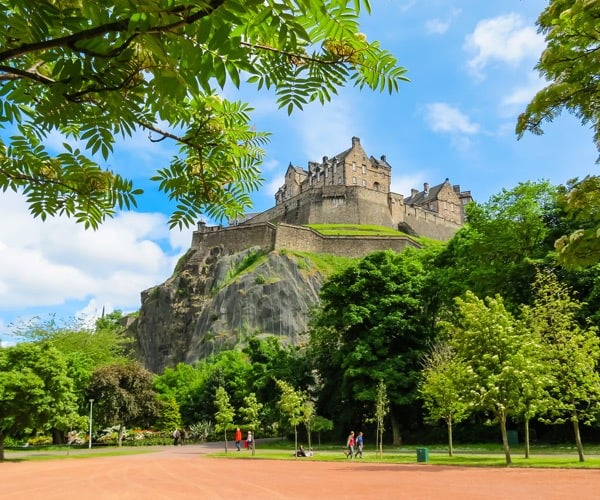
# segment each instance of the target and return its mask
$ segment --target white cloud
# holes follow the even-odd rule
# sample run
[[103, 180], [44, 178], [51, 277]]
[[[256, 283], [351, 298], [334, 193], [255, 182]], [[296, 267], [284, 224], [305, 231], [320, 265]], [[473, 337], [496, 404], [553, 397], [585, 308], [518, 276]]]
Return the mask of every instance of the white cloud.
[[263, 188], [266, 193], [273, 197], [276, 193], [279, 188], [285, 183], [285, 175], [281, 174], [272, 178]]
[[423, 184], [427, 178], [427, 174], [422, 171], [414, 171], [409, 175], [394, 175], [391, 183], [390, 190], [395, 193], [401, 194], [405, 197], [409, 197], [413, 188], [420, 190], [422, 189]]
[[482, 70], [493, 61], [497, 61], [507, 64], [516, 65], [525, 60], [538, 58], [544, 47], [544, 41], [543, 36], [539, 35], [533, 26], [526, 25], [520, 15], [514, 13], [510, 13], [489, 19], [485, 19], [479, 22], [472, 33], [466, 37], [464, 49], [474, 54], [468, 62], [469, 69], [475, 76], [483, 78]]
[[470, 135], [478, 133], [480, 129], [479, 125], [471, 121], [469, 117], [456, 108], [445, 103], [439, 102], [431, 103], [426, 106], [425, 120], [434, 132], [457, 134], [465, 134]]
[[501, 103], [501, 109], [506, 110], [507, 108], [512, 109], [516, 107], [522, 108], [530, 102], [536, 93], [544, 87], [547, 83], [546, 81], [533, 75], [528, 82], [512, 89], [503, 99]]
[[351, 147], [351, 137], [361, 134], [356, 124], [360, 124], [360, 115], [357, 109], [348, 99], [338, 95], [332, 103], [324, 105], [313, 103], [305, 108], [303, 112], [296, 115], [293, 126], [297, 131], [307, 161], [320, 161], [324, 155], [333, 156]]
[[443, 34], [448, 30], [451, 24], [451, 20], [430, 19], [425, 23], [425, 27], [426, 33], [430, 34], [434, 34], [438, 35]]
[[0, 221], [0, 311], [36, 307], [57, 306], [72, 301], [86, 301], [97, 304], [100, 309], [104, 303], [123, 310], [139, 307], [139, 295], [141, 291], [163, 281], [172, 273], [174, 262], [190, 245], [192, 229], [187, 232], [168, 232], [166, 215], [160, 214], [128, 212], [118, 214], [114, 219], [107, 220], [97, 231], [87, 231], [67, 218], [51, 218], [44, 222], [31, 217], [22, 198], [13, 193], [7, 192], [0, 197], [0, 209], [3, 215]]
[[449, 15], [445, 19], [437, 18], [431, 19], [426, 21], [425, 25], [425, 29], [427, 34], [437, 35], [441, 35], [447, 32], [454, 20], [460, 13], [460, 9], [453, 9]]

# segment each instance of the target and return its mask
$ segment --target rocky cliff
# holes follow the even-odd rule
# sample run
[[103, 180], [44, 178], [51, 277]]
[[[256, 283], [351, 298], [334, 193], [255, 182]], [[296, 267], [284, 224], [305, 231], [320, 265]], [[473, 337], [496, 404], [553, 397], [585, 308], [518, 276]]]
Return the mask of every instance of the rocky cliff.
[[255, 333], [276, 335], [295, 343], [306, 330], [309, 310], [316, 304], [323, 277], [309, 260], [279, 252], [266, 253], [258, 248], [250, 248], [241, 252], [230, 254], [222, 247], [214, 247], [207, 250], [192, 248], [182, 257], [172, 276], [162, 284], [142, 292], [140, 314], [128, 318], [128, 331], [135, 339], [138, 355], [147, 368], [157, 373], [180, 362], [192, 363], [213, 353], [244, 343], [246, 337]]

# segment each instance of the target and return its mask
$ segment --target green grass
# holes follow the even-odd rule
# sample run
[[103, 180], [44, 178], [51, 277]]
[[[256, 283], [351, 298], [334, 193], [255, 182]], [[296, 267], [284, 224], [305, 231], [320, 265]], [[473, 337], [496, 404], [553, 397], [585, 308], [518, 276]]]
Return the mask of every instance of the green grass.
[[13, 451], [18, 451], [18, 455], [12, 458], [9, 450], [5, 450], [5, 462], [42, 461], [61, 459], [80, 459], [96, 457], [107, 457], [143, 454], [156, 452], [156, 450], [149, 447], [106, 447], [101, 450], [69, 449], [54, 447], [43, 451], [34, 451], [36, 450], [25, 451], [21, 449]]
[[394, 229], [382, 226], [347, 224], [308, 224], [307, 226], [323, 235], [330, 236], [404, 236], [408, 236], [406, 234]]
[[337, 256], [329, 254], [321, 254], [283, 249], [279, 252], [283, 255], [291, 256], [297, 263], [301, 269], [309, 270], [309, 265], [305, 262], [308, 261], [324, 276], [328, 276], [334, 273], [342, 271], [351, 265], [355, 264], [360, 259]]
[[[524, 459], [524, 446], [511, 447], [512, 468], [577, 468], [600, 469], [600, 447], [594, 446], [584, 449], [585, 461], [580, 463], [575, 448], [542, 446], [530, 448], [530, 458]], [[506, 467], [506, 461], [501, 445], [475, 445], [455, 449], [453, 457], [449, 456], [446, 447], [428, 447], [428, 465], [434, 465], [479, 467]], [[329, 446], [317, 447], [314, 457], [298, 458], [293, 456], [293, 444], [283, 444], [279, 442], [269, 444], [257, 449], [254, 458], [246, 449], [239, 453], [234, 450], [227, 453], [218, 450], [210, 456], [231, 459], [307, 460], [312, 461], [345, 462], [350, 461], [343, 455], [343, 446]], [[356, 458], [354, 462], [396, 464], [418, 464], [416, 450], [419, 446], [414, 447], [384, 448], [381, 459], [374, 448], [365, 448], [363, 459]]]

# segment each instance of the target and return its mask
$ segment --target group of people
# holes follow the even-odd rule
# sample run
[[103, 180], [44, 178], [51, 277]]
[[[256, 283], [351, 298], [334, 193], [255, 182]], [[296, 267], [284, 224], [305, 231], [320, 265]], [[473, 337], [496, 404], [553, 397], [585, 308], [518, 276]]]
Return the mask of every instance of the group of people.
[[[248, 431], [245, 442], [244, 443], [244, 447], [248, 449], [248, 450], [252, 450], [254, 446], [254, 440], [253, 436], [252, 431]], [[241, 450], [242, 432], [240, 428], [238, 427], [235, 434], [235, 442], [238, 453]]]
[[361, 458], [363, 457], [363, 449], [364, 441], [363, 432], [359, 432], [357, 437], [353, 431], [351, 431], [347, 439], [346, 446], [344, 453], [348, 458], [353, 458], [357, 456]]

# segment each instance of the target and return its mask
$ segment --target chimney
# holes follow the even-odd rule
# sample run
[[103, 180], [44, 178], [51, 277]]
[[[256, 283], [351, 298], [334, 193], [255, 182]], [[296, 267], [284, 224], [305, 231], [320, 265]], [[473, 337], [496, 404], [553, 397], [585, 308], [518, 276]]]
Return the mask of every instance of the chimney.
[[455, 193], [460, 195], [460, 185], [456, 184], [457, 185], [453, 185], [453, 190]]
[[360, 145], [360, 138], [356, 137], [352, 137], [352, 146], [354, 147], [356, 145]]
[[418, 190], [414, 188], [412, 188], [411, 191], [411, 197], [416, 195], [418, 192]]
[[381, 160], [384, 162], [386, 162], [386, 155], [381, 155]]
[[424, 184], [424, 192], [427, 193], [429, 192], [429, 184], [430, 183], [426, 182]]

